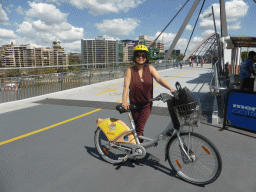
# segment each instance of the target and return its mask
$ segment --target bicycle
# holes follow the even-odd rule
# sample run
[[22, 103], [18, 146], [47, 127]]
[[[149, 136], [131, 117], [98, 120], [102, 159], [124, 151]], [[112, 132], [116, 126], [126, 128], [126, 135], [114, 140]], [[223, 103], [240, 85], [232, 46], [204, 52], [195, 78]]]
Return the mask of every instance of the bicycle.
[[[129, 159], [141, 159], [145, 157], [146, 153], [146, 149], [153, 146], [157, 146], [158, 140], [168, 140], [165, 149], [165, 162], [167, 159], [171, 167], [177, 175], [187, 182], [199, 185], [205, 185], [214, 182], [220, 175], [222, 168], [222, 160], [219, 152], [215, 145], [205, 137], [197, 133], [192, 132], [194, 127], [199, 126], [201, 114], [201, 109], [200, 100], [195, 100], [197, 101], [173, 107], [181, 126], [178, 129], [174, 128], [172, 121], [169, 124], [165, 130], [153, 139], [143, 136], [137, 135], [134, 122], [132, 116], [131, 111], [136, 109], [136, 106], [131, 104], [128, 110], [124, 109], [121, 104], [117, 105], [116, 108], [120, 113], [128, 113], [128, 115], [132, 126], [131, 130], [125, 123], [120, 120], [112, 118], [104, 119], [105, 120], [99, 118], [96, 122], [98, 126], [95, 132], [95, 136], [94, 140], [96, 148], [102, 158], [112, 164], [119, 164], [123, 163]], [[158, 101], [166, 102], [169, 110], [169, 106], [168, 102], [176, 98], [166, 93], [162, 93], [154, 98], [149, 100], [149, 102]], [[189, 126], [189, 131], [182, 131], [185, 126]], [[144, 143], [140, 143], [139, 138], [143, 139]]]

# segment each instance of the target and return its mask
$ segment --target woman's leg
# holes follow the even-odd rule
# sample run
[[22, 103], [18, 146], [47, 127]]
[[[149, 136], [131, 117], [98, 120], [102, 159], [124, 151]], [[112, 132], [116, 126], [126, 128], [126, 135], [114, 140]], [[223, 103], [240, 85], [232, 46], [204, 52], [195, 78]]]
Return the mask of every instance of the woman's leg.
[[[136, 128], [136, 131], [138, 135], [143, 136], [144, 130], [145, 125], [149, 117], [152, 107], [152, 103], [147, 104], [142, 106], [136, 105], [137, 109], [136, 111], [132, 112], [132, 114]], [[140, 138], [140, 142], [143, 142], [142, 138], [141, 140]]]

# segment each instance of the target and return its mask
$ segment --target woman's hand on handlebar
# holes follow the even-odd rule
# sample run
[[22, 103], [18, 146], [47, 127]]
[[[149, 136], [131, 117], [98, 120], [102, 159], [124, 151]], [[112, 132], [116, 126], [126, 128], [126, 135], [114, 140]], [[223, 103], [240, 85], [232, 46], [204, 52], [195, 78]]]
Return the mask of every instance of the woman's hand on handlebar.
[[123, 102], [122, 104], [122, 108], [123, 106], [125, 110], [128, 110], [129, 109], [129, 105], [131, 105], [127, 102]]
[[176, 98], [178, 97], [177, 91], [173, 89], [171, 91], [172, 95]]

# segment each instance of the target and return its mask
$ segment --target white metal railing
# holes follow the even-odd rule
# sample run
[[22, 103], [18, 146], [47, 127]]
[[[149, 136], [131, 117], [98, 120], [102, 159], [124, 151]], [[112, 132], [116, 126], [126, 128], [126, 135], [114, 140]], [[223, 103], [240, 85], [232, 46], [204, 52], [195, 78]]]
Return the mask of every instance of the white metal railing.
[[[0, 92], [0, 103], [17, 100], [23, 99], [36, 96], [50, 93], [69, 89], [101, 82], [115, 79], [124, 77], [126, 69], [132, 65], [132, 62], [120, 62], [118, 63], [111, 63], [81, 64], [71, 65], [51, 66], [29, 67], [1, 68], [0, 69], [0, 83], [1, 87]], [[149, 63], [154, 65], [157, 70], [161, 70], [170, 68], [174, 67], [174, 63], [170, 61], [161, 61], [163, 62]], [[55, 72], [43, 73], [42, 70], [58, 70]]]
[[[209, 86], [210, 90], [211, 93], [216, 96], [218, 95], [225, 94], [225, 92], [219, 92], [222, 90], [227, 90], [227, 87], [222, 87], [220, 86], [220, 82], [218, 70], [216, 65], [217, 65], [218, 60], [217, 60], [214, 65], [214, 74]], [[213, 84], [214, 81], [214, 86]]]

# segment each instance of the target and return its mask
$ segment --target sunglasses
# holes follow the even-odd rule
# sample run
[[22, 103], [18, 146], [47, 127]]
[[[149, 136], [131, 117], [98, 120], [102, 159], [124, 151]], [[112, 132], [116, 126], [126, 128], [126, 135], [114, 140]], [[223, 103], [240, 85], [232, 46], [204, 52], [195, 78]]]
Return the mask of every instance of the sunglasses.
[[142, 57], [143, 59], [147, 57], [146, 54], [142, 53], [138, 53], [140, 54], [136, 54], [136, 58], [138, 58]]

